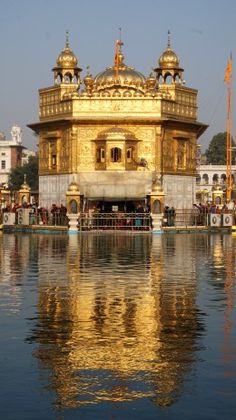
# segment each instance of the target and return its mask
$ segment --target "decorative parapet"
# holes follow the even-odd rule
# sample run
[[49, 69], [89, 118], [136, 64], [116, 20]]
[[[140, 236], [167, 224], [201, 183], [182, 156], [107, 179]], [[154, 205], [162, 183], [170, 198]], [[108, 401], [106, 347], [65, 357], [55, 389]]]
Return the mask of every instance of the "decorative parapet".
[[41, 90], [40, 97], [40, 121], [51, 120], [61, 118], [91, 118], [91, 112], [94, 119], [97, 117], [113, 118], [117, 116], [124, 117], [138, 118], [140, 116], [142, 119], [146, 117], [151, 118], [171, 117], [195, 121], [197, 117], [197, 112], [196, 99], [195, 95], [184, 91], [181, 96], [174, 91], [164, 91], [154, 97], [150, 96], [130, 97], [110, 97], [95, 95], [81, 95], [72, 89], [64, 89], [53, 88], [49, 89]]

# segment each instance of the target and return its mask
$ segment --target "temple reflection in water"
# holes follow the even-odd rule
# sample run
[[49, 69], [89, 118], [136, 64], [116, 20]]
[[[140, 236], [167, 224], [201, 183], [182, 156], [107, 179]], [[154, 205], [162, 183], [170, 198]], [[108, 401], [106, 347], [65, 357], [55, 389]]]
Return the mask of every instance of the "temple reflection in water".
[[196, 270], [193, 251], [195, 244], [191, 235], [186, 237], [186, 250], [184, 254], [178, 244], [180, 237], [176, 236], [164, 237], [109, 235], [105, 236], [89, 235], [78, 237], [73, 235], [68, 238], [56, 236], [39, 236], [39, 281], [38, 320], [34, 333], [30, 340], [36, 340], [38, 346], [35, 355], [41, 362], [41, 367], [51, 370], [49, 377], [50, 387], [57, 395], [57, 406], [70, 407], [102, 401], [128, 401], [136, 398], [149, 397], [160, 405], [170, 405], [179, 397], [186, 374], [193, 370], [198, 335], [201, 330], [196, 302]]
[[[23, 313], [25, 328], [25, 342], [33, 344], [32, 354], [37, 362], [39, 380], [42, 388], [51, 394], [57, 409], [76, 408], [107, 402], [128, 402], [143, 399], [160, 407], [169, 406], [189, 396], [199, 378], [199, 368], [210, 349], [210, 367], [213, 349], [218, 347], [221, 373], [226, 378], [232, 378], [232, 361], [235, 356], [233, 326], [236, 237], [228, 234], [164, 235], [151, 236], [137, 234], [133, 235], [111, 234], [52, 235], [0, 234], [0, 279], [1, 313], [9, 315], [14, 312], [14, 320]], [[221, 381], [215, 392], [221, 392]], [[212, 375], [215, 381], [215, 370]]]

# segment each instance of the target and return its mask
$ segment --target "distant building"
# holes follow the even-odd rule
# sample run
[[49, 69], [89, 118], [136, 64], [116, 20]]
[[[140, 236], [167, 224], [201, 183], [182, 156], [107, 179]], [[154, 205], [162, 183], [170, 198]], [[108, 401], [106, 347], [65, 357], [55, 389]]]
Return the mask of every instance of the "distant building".
[[35, 157], [37, 154], [37, 152], [30, 150], [26, 148], [25, 148], [22, 153], [22, 166], [28, 163], [29, 161], [29, 157]]
[[[226, 165], [214, 165], [210, 164], [206, 165], [201, 164], [198, 168], [198, 172], [196, 180], [196, 197], [198, 202], [203, 202], [212, 201], [212, 192], [216, 185], [221, 186], [222, 190], [226, 192]], [[232, 165], [232, 174], [233, 182], [235, 185], [236, 179], [236, 165]]]
[[11, 130], [11, 136], [12, 136], [11, 140], [7, 140], [3, 132], [0, 133], [0, 186], [3, 186], [8, 183], [8, 179], [11, 169], [22, 165], [22, 153], [25, 148], [22, 144], [22, 132], [20, 126], [14, 125]]

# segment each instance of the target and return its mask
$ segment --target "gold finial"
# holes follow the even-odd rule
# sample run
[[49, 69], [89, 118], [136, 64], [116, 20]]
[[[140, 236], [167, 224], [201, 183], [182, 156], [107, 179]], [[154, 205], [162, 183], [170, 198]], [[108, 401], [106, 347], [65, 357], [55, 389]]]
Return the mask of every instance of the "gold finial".
[[88, 64], [86, 67], [87, 73], [87, 75], [90, 75], [90, 66]]
[[24, 181], [22, 185], [21, 184], [21, 189], [24, 190], [28, 190], [29, 189], [29, 185], [27, 183], [26, 179], [26, 175], [24, 172]]
[[168, 37], [167, 48], [170, 49], [171, 47], [171, 33], [169, 29], [168, 32]]
[[119, 40], [116, 41], [116, 47], [115, 62], [116, 77], [116, 81], [118, 81], [118, 75], [120, 61], [121, 62], [123, 61], [123, 57], [121, 47], [124, 45], [121, 39], [121, 28], [119, 28], [119, 36], [120, 36]]
[[69, 32], [70, 31], [66, 30], [66, 48], [69, 48]]
[[117, 29], [119, 29], [119, 39], [121, 43], [121, 31], [122, 31], [121, 27]]

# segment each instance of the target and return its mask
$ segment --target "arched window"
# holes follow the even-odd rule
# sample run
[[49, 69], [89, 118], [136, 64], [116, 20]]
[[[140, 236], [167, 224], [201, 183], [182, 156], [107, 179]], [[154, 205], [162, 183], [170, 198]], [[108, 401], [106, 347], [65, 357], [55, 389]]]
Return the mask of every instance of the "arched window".
[[114, 162], [120, 162], [121, 160], [121, 149], [117, 147], [115, 147], [111, 149], [111, 161]]
[[73, 200], [70, 201], [69, 205], [70, 209], [70, 213], [74, 214], [78, 213], [78, 206], [77, 201], [73, 199]]
[[209, 179], [208, 174], [204, 174], [202, 178], [203, 178], [205, 184], [208, 184], [209, 183]]
[[60, 85], [62, 80], [62, 75], [60, 73], [56, 76], [55, 80], [55, 84], [57, 85]]
[[51, 159], [52, 167], [54, 167], [55, 168], [57, 164], [57, 158], [56, 154], [52, 154]]
[[71, 81], [72, 77], [70, 73], [66, 73], [64, 76], [64, 81], [63, 79], [64, 83], [71, 83]]
[[172, 81], [172, 77], [170, 73], [167, 73], [164, 78], [164, 83], [167, 84], [172, 84], [173, 80]]
[[213, 183], [217, 183], [219, 178], [218, 175], [219, 174], [214, 174], [212, 180], [213, 178]]
[[97, 150], [96, 159], [97, 163], [101, 163], [105, 162], [105, 149], [103, 147], [99, 147]]
[[185, 166], [185, 142], [184, 142], [181, 140], [179, 140], [177, 144], [177, 168], [179, 169], [183, 169]]
[[134, 148], [131, 147], [127, 148], [127, 152], [126, 155], [127, 161], [128, 163], [132, 162], [133, 158], [133, 149]]
[[161, 205], [160, 200], [155, 200], [153, 204], [153, 212], [154, 214], [158, 214], [161, 213]]
[[199, 185], [201, 182], [201, 177], [199, 173], [196, 177], [196, 183]]
[[180, 79], [179, 74], [175, 74], [174, 77], [174, 82], [176, 83], [180, 83]]
[[225, 183], [226, 181], [226, 174], [222, 174], [220, 178], [221, 178], [221, 183]]

